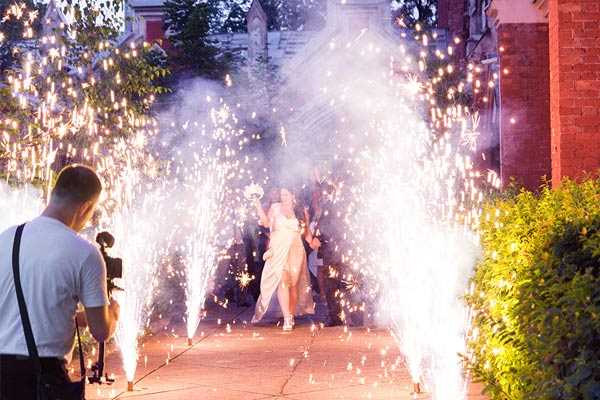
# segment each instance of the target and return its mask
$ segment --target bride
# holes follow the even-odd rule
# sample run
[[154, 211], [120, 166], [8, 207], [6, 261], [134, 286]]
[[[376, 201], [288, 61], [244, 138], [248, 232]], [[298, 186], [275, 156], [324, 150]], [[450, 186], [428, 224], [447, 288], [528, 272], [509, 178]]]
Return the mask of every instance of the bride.
[[268, 310], [273, 296], [276, 291], [278, 301], [284, 317], [283, 331], [291, 331], [294, 326], [294, 316], [300, 314], [314, 314], [314, 307], [308, 273], [306, 253], [302, 240], [302, 227], [294, 212], [295, 200], [293, 194], [283, 187], [280, 191], [280, 202], [274, 203], [266, 214], [259, 200], [255, 202], [261, 225], [270, 228], [270, 238], [269, 247], [264, 256], [265, 262], [260, 285], [261, 293], [256, 305], [255, 313], [252, 322], [256, 323], [262, 319]]

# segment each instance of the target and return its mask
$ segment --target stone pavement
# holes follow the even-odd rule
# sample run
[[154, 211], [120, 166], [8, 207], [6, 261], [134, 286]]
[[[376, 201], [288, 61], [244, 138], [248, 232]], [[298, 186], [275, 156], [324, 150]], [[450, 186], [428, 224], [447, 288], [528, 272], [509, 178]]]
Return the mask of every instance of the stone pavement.
[[[305, 400], [334, 399], [430, 399], [428, 395], [411, 395], [413, 387], [407, 371], [404, 367], [394, 342], [385, 329], [372, 330], [363, 328], [322, 328], [307, 320], [300, 320], [297, 328], [292, 333], [284, 333], [279, 327], [268, 324], [256, 326], [247, 324], [252, 311], [240, 309], [218, 314], [223, 320], [208, 319], [202, 322], [192, 346], [188, 346], [184, 337], [178, 337], [172, 332], [155, 335], [144, 342], [136, 374], [134, 391], [127, 392], [118, 351], [107, 357], [108, 371], [115, 374], [117, 382], [111, 386], [87, 385], [87, 399], [157, 399], [248, 400], [271, 399]], [[472, 388], [469, 400], [484, 399], [477, 388]]]

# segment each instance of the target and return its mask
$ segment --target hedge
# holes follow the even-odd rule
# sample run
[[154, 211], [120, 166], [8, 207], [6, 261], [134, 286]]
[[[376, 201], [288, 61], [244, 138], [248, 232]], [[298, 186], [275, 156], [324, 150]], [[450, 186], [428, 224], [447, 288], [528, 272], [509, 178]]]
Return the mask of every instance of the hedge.
[[472, 334], [469, 343], [468, 365], [475, 378], [485, 383], [487, 393], [494, 400], [600, 399], [600, 179], [591, 179], [582, 183], [566, 182], [555, 191], [545, 187], [538, 195], [524, 191], [515, 196], [497, 199], [487, 204], [483, 211], [481, 226], [482, 258], [473, 277], [473, 291], [465, 298], [474, 311]]

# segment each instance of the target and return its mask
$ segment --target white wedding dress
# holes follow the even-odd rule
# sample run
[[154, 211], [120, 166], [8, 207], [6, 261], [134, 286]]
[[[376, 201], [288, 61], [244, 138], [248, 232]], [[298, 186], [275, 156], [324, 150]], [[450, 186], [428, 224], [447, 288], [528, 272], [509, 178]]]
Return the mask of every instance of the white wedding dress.
[[299, 222], [295, 217], [289, 218], [284, 215], [281, 210], [281, 205], [276, 203], [270, 211], [270, 227], [271, 231], [269, 247], [264, 256], [266, 262], [263, 270], [260, 287], [261, 291], [260, 296], [257, 302], [254, 316], [251, 322], [259, 322], [272, 307], [272, 300], [282, 282], [289, 287], [295, 287], [298, 292], [296, 309], [293, 315], [314, 314], [315, 305], [312, 296], [312, 290], [309, 283], [306, 252], [301, 237], [301, 230]]

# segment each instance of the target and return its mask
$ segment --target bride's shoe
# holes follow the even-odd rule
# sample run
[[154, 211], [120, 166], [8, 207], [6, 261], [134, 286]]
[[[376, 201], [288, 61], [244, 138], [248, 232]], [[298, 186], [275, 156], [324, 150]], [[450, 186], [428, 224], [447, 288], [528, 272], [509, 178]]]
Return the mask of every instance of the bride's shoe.
[[294, 326], [294, 321], [293, 317], [284, 317], [283, 331], [292, 331]]

